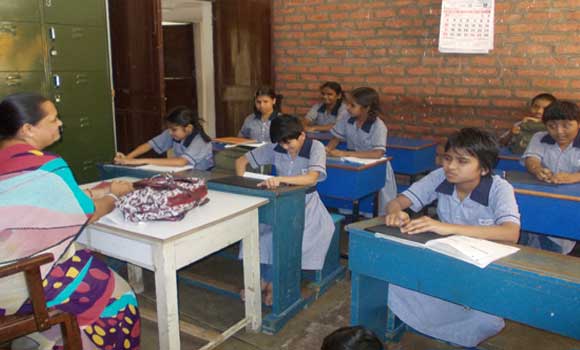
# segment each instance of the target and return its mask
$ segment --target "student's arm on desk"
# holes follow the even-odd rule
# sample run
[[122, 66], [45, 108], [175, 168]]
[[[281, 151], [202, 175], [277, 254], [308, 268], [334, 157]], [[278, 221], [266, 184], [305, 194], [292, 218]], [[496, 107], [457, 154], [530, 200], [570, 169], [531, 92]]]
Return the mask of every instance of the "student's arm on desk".
[[406, 225], [410, 222], [410, 218], [408, 214], [404, 210], [408, 208], [412, 205], [411, 201], [406, 197], [402, 195], [398, 195], [398, 196], [387, 204], [386, 209], [385, 224], [388, 226], [398, 227], [402, 227]]
[[306, 121], [310, 124], [308, 125], [305, 125], [305, 130], [308, 132], [327, 132], [331, 130], [334, 126], [334, 124], [320, 125], [310, 125], [312, 123], [308, 120]]
[[555, 184], [570, 184], [579, 183], [580, 181], [580, 172], [572, 173], [560, 172], [562, 173], [557, 173], [553, 175], [552, 174], [551, 182]]
[[541, 159], [534, 157], [529, 157], [525, 158], [525, 167], [531, 174], [535, 176], [540, 180], [546, 182], [551, 182], [553, 174], [548, 168], [544, 168], [541, 163]]
[[173, 157], [171, 158], [147, 158], [125, 159], [120, 159], [119, 161], [115, 161], [115, 163], [123, 165], [127, 164], [130, 165], [145, 165], [145, 164], [161, 166], [174, 166], [178, 167], [188, 165], [189, 163], [187, 159], [182, 157]]
[[120, 152], [117, 152], [115, 156], [114, 161], [116, 163], [121, 160], [125, 159], [133, 159], [137, 157], [150, 151], [153, 148], [147, 143], [143, 143], [126, 155]]
[[402, 232], [410, 234], [416, 234], [430, 231], [442, 235], [450, 235], [454, 234], [497, 241], [503, 241], [516, 243], [519, 237], [519, 232], [520, 226], [511, 222], [504, 222], [499, 225], [487, 226], [479, 226], [461, 225], [446, 223], [436, 220], [427, 216], [423, 216], [417, 219], [410, 220], [409, 215], [402, 210], [411, 207], [412, 203], [406, 196], [399, 195], [395, 199], [388, 203], [386, 212], [385, 223], [388, 226], [400, 227]]
[[326, 152], [330, 154], [331, 152], [331, 151], [335, 150], [335, 149], [341, 141], [339, 138], [335, 137], [333, 137], [328, 143], [325, 148]]
[[517, 243], [519, 236], [520, 225], [510, 222], [505, 222], [498, 225], [486, 226], [477, 226], [453, 224], [441, 222], [426, 216], [411, 220], [406, 226], [401, 228], [401, 231], [410, 234], [414, 234], [431, 231], [444, 236], [453, 234], [496, 241], [503, 241], [511, 243]]
[[315, 171], [309, 171], [307, 174], [294, 176], [280, 176], [274, 177], [267, 179], [259, 184], [257, 186], [265, 187], [269, 189], [273, 189], [278, 187], [282, 184], [296, 185], [305, 186], [312, 186], [316, 184], [319, 176], [319, 172]]

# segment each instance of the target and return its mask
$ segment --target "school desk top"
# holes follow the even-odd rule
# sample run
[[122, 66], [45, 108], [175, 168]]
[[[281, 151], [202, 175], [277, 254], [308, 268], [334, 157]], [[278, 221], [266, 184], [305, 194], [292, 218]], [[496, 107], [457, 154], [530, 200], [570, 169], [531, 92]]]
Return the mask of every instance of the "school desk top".
[[387, 148], [394, 148], [412, 150], [419, 150], [427, 148], [436, 146], [437, 144], [434, 140], [417, 139], [409, 138], [393, 136], [389, 136], [387, 139]]
[[580, 202], [580, 183], [572, 184], [552, 184], [543, 182], [537, 179], [532, 175], [526, 172], [508, 171], [506, 174], [506, 178], [514, 187], [516, 194], [524, 194], [567, 201]]
[[521, 246], [519, 252], [492, 263], [484, 269], [424, 248], [412, 246], [376, 237], [365, 229], [382, 223], [385, 218], [377, 218], [348, 225], [349, 237], [349, 267], [352, 272], [351, 324], [361, 324], [373, 330], [378, 336], [396, 336], [397, 329], [387, 328], [387, 324], [392, 325], [387, 318], [387, 284], [392, 283], [452, 302], [580, 340], [580, 323], [577, 318], [580, 313], [580, 259]]
[[498, 159], [498, 163], [496, 169], [508, 171], [512, 170], [519, 171], [526, 171], [526, 168], [520, 162], [521, 154], [515, 154], [510, 151], [508, 147], [502, 147], [499, 154]]

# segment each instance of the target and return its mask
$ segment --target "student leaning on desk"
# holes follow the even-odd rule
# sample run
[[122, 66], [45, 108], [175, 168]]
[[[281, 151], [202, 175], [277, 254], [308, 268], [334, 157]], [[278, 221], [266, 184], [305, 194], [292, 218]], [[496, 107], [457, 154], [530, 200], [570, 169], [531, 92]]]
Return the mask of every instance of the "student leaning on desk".
[[[111, 195], [103, 195], [93, 200], [79, 188], [66, 162], [58, 156], [42, 151], [46, 147], [59, 140], [62, 123], [52, 102], [44, 97], [34, 94], [17, 94], [6, 97], [0, 104], [0, 243], [0, 265], [43, 253], [52, 253], [56, 259], [53, 263], [42, 266], [43, 287], [48, 306], [76, 315], [85, 347], [93, 349], [134, 349], [139, 347], [140, 323], [136, 297], [127, 283], [88, 250], [75, 250], [74, 240], [87, 223], [94, 221], [114, 208], [114, 197], [125, 194], [132, 189], [131, 184], [119, 182], [113, 185]], [[4, 278], [0, 283], [0, 315], [10, 315], [30, 311], [31, 307], [27, 293], [16, 284]], [[27, 348], [34, 344], [34, 349], [51, 349], [61, 341], [61, 332], [57, 328], [16, 340], [15, 348]]]
[[[198, 116], [188, 108], [183, 106], [174, 108], [166, 117], [165, 121], [167, 125], [167, 130], [145, 143], [140, 145], [135, 149], [126, 155], [122, 153], [117, 153], [114, 159], [115, 164], [128, 165], [143, 165], [148, 164], [162, 166], [173, 166], [177, 167], [189, 165], [198, 170], [208, 170], [214, 166], [211, 138], [205, 132]], [[153, 149], [158, 155], [166, 152], [173, 149], [174, 157], [166, 158], [137, 158]]]
[[[276, 188], [282, 184], [309, 186], [306, 191], [305, 202], [305, 218], [302, 245], [302, 269], [313, 270], [321, 270], [334, 233], [334, 223], [329, 213], [323, 204], [316, 190], [316, 183], [326, 179], [326, 156], [323, 144], [316, 140], [307, 139], [303, 126], [297, 117], [288, 115], [281, 115], [271, 121], [270, 132], [272, 142], [247, 153], [236, 161], [236, 175], [243, 175], [248, 164], [255, 168], [266, 165], [275, 165], [278, 176], [270, 178], [258, 185], [271, 189]], [[272, 236], [272, 227], [260, 224], [260, 255], [262, 266], [263, 289], [265, 293], [264, 302], [267, 306], [272, 304]]]
[[[542, 120], [548, 131], [536, 133], [532, 138], [526, 150], [522, 156], [522, 160], [528, 171], [542, 181], [555, 184], [571, 184], [580, 182], [580, 109], [575, 103], [568, 101], [555, 101], [544, 110]], [[575, 245], [575, 241], [559, 238], [534, 234], [525, 232], [520, 243], [527, 245], [560, 253], [567, 254], [571, 252]]]
[[[491, 173], [498, 159], [499, 149], [497, 141], [489, 133], [473, 128], [465, 128], [450, 136], [446, 144], [441, 168], [432, 172], [414, 184], [387, 205], [386, 225], [399, 227], [403, 233], [416, 234], [429, 231], [442, 235], [456, 234], [486, 239], [516, 243], [519, 235], [520, 217], [513, 188], [507, 181]], [[496, 334], [504, 327], [503, 319], [489, 314], [474, 310], [414, 291], [391, 284], [388, 291], [388, 307], [404, 322], [415, 329], [430, 336], [467, 347], [471, 347]], [[411, 220], [408, 214], [402, 210], [409, 208], [416, 212], [437, 199], [437, 208], [438, 220], [425, 216]]]

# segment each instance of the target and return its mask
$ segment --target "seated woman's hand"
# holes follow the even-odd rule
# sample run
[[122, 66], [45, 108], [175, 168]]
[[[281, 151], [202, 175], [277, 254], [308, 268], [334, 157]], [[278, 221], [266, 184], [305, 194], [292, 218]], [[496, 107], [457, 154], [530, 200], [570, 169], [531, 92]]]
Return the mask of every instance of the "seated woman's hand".
[[408, 214], [404, 211], [400, 211], [395, 213], [389, 214], [385, 216], [385, 224], [388, 226], [397, 227], [401, 227], [406, 225], [410, 222], [410, 218]]
[[116, 196], [119, 197], [124, 195], [134, 190], [132, 182], [124, 181], [114, 180], [111, 184], [110, 192]]
[[115, 155], [114, 159], [112, 160], [115, 162], [119, 161], [118, 160], [126, 158], [126, 155], [120, 152], [117, 152]]

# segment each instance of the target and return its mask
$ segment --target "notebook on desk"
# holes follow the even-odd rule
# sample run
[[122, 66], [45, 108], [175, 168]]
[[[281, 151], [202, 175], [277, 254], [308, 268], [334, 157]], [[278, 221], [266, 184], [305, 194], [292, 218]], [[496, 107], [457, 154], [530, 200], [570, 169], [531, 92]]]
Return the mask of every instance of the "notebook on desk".
[[533, 175], [527, 172], [515, 171], [505, 171], [505, 179], [511, 183], [515, 183], [535, 185], [556, 185], [554, 184], [545, 182], [538, 179]]
[[486, 240], [459, 235], [445, 236], [445, 237], [429, 232], [413, 235], [402, 233], [399, 228], [391, 227], [384, 225], [373, 226], [365, 230], [375, 233], [375, 237], [394, 241], [411, 246], [426, 248], [447, 256], [451, 257], [482, 268], [499, 259], [517, 252], [519, 248], [507, 245], [497, 243]]
[[441, 236], [431, 232], [421, 233], [422, 234], [411, 235], [406, 233], [402, 233], [399, 228], [387, 226], [385, 224], [366, 228], [367, 231], [375, 233], [375, 237], [376, 236], [380, 238], [388, 239], [399, 242], [404, 244], [423, 247], [429, 241], [434, 239], [441, 238]]

